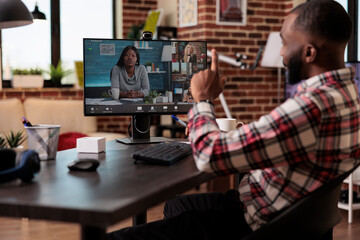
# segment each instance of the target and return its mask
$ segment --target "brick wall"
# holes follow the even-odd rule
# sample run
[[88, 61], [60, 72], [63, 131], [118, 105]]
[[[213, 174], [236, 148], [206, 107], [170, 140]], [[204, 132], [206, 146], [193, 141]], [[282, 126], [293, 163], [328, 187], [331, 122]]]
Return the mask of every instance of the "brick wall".
[[[216, 24], [216, 0], [198, 0], [198, 22], [197, 26], [191, 27], [178, 28], [178, 36], [180, 39], [195, 40], [206, 40], [208, 43], [208, 49], [215, 48], [218, 52], [227, 56], [234, 57], [236, 52], [247, 55], [249, 58], [243, 61], [251, 66], [253, 64], [260, 45], [265, 45], [269, 33], [273, 31], [280, 31], [284, 18], [292, 8], [292, 0], [247, 0], [247, 22], [246, 26], [228, 26]], [[256, 120], [262, 115], [267, 113], [277, 106], [277, 69], [272, 69], [259, 67], [254, 70], [241, 70], [224, 63], [220, 63], [221, 73], [228, 77], [224, 92], [225, 98], [234, 117], [245, 122]], [[215, 102], [217, 116], [224, 117], [225, 115], [219, 100]], [[281, 90], [281, 97], [283, 97], [283, 84]]]
[[139, 25], [143, 23], [144, 23], [148, 15], [148, 11], [157, 8], [157, 0], [123, 0], [123, 37], [127, 38], [126, 37], [132, 25]]
[[35, 88], [27, 89], [17, 89], [5, 88], [0, 91], [0, 99], [13, 98], [18, 98], [22, 101], [23, 101], [27, 98], [42, 98], [58, 100], [62, 99], [77, 100], [83, 100], [83, 90], [76, 89], [72, 88], [49, 88], [33, 89]]

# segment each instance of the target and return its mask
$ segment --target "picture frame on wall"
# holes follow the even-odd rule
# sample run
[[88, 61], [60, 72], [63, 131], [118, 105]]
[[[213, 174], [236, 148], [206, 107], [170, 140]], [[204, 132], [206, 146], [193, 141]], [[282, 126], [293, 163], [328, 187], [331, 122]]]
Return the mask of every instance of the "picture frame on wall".
[[216, 25], [220, 25], [246, 26], [247, 14], [247, 0], [217, 0], [216, 3]]
[[179, 26], [182, 27], [196, 26], [197, 24], [197, 0], [179, 0]]

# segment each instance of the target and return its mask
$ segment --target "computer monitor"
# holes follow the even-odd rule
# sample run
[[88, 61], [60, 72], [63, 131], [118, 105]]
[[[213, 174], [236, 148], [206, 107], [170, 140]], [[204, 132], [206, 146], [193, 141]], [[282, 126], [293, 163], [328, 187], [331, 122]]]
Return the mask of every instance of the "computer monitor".
[[132, 116], [131, 124], [132, 130], [132, 136], [118, 141], [129, 144], [134, 143], [160, 142], [166, 139], [150, 137], [150, 114], [186, 114], [192, 106], [192, 97], [189, 89], [191, 80], [194, 73], [207, 68], [206, 53], [208, 44], [204, 41], [184, 41], [150, 40], [108, 39], [93, 39], [87, 38], [83, 40], [84, 68], [84, 116], [125, 115]]
[[[355, 71], [355, 81], [358, 88], [359, 94], [360, 96], [360, 62], [354, 61], [356, 62], [346, 62], [345, 65], [347, 67], [353, 67]], [[296, 92], [297, 86], [302, 82], [300, 82], [296, 84], [289, 84], [286, 77], [285, 78], [285, 100], [293, 96]], [[286, 73], [285, 75], [286, 76]]]

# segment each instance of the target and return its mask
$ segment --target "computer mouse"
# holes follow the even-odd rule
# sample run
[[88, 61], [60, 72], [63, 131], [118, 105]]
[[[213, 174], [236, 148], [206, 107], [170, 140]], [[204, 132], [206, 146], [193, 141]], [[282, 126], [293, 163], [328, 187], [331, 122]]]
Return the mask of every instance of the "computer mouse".
[[100, 164], [100, 162], [98, 160], [94, 159], [80, 159], [74, 161], [69, 164], [68, 165], [69, 170], [74, 171], [95, 171], [98, 167]]

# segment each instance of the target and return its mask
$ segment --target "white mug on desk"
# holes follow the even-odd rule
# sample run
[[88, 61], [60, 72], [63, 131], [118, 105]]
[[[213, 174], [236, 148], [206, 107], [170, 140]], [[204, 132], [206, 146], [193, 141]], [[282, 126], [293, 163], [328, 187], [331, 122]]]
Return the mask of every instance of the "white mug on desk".
[[119, 99], [119, 92], [120, 94], [119, 88], [111, 88], [111, 90], [108, 90], [108, 94], [114, 99]]
[[242, 122], [237, 122], [235, 118], [216, 118], [216, 121], [218, 125], [220, 130], [226, 132], [236, 129], [239, 125], [244, 125], [244, 123]]

